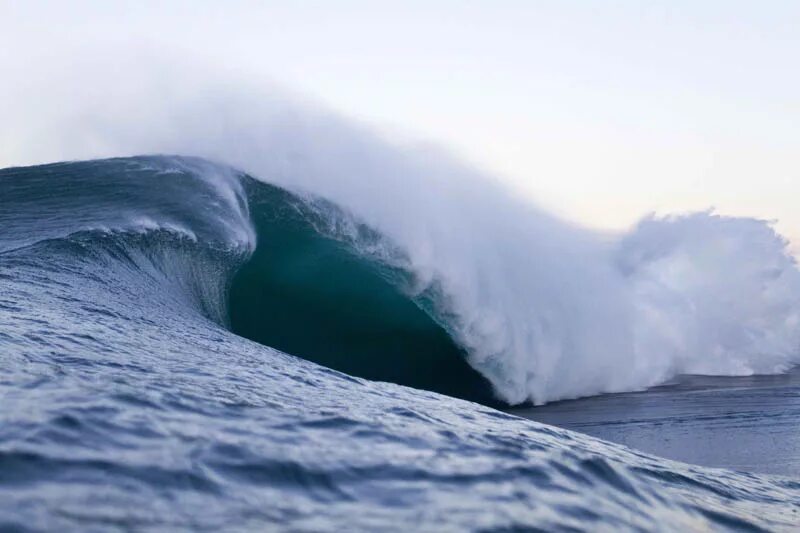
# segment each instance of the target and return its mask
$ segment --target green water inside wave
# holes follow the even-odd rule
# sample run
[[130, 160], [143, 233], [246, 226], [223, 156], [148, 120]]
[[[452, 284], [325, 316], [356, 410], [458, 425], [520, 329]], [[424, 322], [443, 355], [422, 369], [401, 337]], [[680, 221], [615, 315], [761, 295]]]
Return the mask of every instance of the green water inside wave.
[[313, 223], [314, 214], [301, 208], [292, 194], [261, 184], [249, 183], [250, 210], [258, 237], [258, 246], [250, 261], [240, 269], [232, 284], [229, 304], [231, 328], [235, 333], [255, 341], [349, 374], [374, 380], [387, 381], [489, 404], [496, 404], [489, 382], [466, 362], [466, 354], [439, 324], [402, 290], [397, 280], [401, 274], [355, 252], [347, 243], [318, 231]]

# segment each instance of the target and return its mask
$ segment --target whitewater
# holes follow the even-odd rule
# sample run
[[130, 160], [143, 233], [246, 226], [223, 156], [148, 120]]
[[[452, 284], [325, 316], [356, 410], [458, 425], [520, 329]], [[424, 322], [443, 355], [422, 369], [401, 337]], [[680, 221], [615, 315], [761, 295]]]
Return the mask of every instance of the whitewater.
[[516, 196], [494, 178], [438, 150], [390, 140], [308, 102], [232, 78], [158, 69], [134, 70], [117, 64], [68, 68], [3, 88], [0, 190], [0, 526], [12, 529], [389, 529], [416, 522], [428, 529], [690, 529], [791, 530], [797, 523], [800, 486], [795, 480], [684, 465], [503, 413], [494, 407], [645, 389], [681, 374], [740, 375], [783, 373], [798, 363], [800, 274], [784, 240], [767, 221], [720, 216], [712, 211], [645, 218], [624, 235], [602, 234], [564, 220]]

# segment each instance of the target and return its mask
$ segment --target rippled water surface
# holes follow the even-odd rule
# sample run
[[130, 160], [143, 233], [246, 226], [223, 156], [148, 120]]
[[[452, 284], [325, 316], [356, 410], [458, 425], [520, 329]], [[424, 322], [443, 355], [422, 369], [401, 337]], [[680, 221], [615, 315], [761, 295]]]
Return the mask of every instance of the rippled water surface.
[[615, 394], [554, 403], [539, 407], [511, 409], [514, 414], [549, 424], [557, 425], [661, 456], [696, 464], [745, 471], [789, 476], [800, 480], [800, 368], [784, 375], [734, 377], [682, 376], [673, 383], [642, 392]]

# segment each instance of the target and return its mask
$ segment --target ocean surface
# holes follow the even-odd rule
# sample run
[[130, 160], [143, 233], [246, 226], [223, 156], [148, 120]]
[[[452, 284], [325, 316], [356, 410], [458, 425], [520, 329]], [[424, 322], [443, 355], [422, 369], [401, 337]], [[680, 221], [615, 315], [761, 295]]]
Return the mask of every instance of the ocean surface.
[[[498, 199], [468, 188], [458, 197], [474, 227], [462, 235], [450, 224], [461, 211], [422, 201], [414, 213], [400, 196], [371, 210], [365, 198], [342, 202], [332, 189], [287, 186], [285, 177], [254, 176], [202, 158], [147, 156], [0, 169], [0, 531], [222, 530], [361, 531], [389, 530], [486, 531], [621, 531], [796, 530], [800, 524], [800, 484], [796, 454], [797, 373], [780, 376], [796, 362], [798, 274], [780, 239], [764, 223], [704, 214], [666, 220], [651, 219], [613, 246], [592, 239], [553, 220], [509, 207], [497, 218]], [[675, 378], [686, 373], [777, 375], [739, 388]], [[555, 423], [645, 450], [641, 451], [546, 423]], [[675, 445], [659, 443], [664, 428], [680, 441]], [[671, 380], [672, 385], [642, 393], [631, 392]], [[551, 403], [606, 392], [622, 394]], [[725, 468], [691, 465], [648, 453]], [[502, 218], [485, 233], [476, 230]], [[769, 432], [780, 446], [765, 443]]]
[[732, 377], [726, 376], [680, 376], [669, 383], [640, 392], [618, 393], [553, 403], [533, 408], [528, 407], [509, 409], [516, 415], [574, 430], [660, 456], [690, 463], [735, 470], [789, 476], [800, 480], [800, 370], [794, 369], [786, 374]]

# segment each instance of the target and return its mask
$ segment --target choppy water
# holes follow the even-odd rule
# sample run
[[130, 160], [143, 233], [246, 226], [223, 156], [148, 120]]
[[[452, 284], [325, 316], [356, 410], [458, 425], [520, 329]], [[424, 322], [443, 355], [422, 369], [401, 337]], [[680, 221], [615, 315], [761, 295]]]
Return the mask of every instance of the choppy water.
[[[280, 351], [264, 343], [342, 368], [349, 349], [358, 356], [361, 374], [491, 402], [489, 383], [460, 359], [461, 349], [446, 333], [439, 314], [424, 311], [436, 294], [422, 294], [413, 306], [401, 289], [407, 281], [402, 272], [363, 258], [342, 235], [358, 235], [360, 247], [381, 237], [339, 215], [336, 207], [258, 183], [230, 169], [191, 159], [133, 158], [0, 170], [0, 530], [235, 530], [619, 530], [793, 530], [800, 522], [800, 482], [791, 479], [688, 466], [507, 414], [490, 407], [431, 392], [351, 376]], [[403, 354], [429, 348], [430, 367], [402, 367]], [[262, 264], [279, 283], [258, 281], [254, 265]], [[345, 289], [355, 275], [366, 289], [361, 293]], [[310, 280], [331, 287], [321, 295]], [[344, 313], [332, 318], [328, 312], [333, 305]], [[324, 318], [332, 321], [320, 330], [313, 326]], [[360, 321], [370, 319], [372, 327], [359, 329]], [[347, 233], [330, 229], [350, 223]]]

